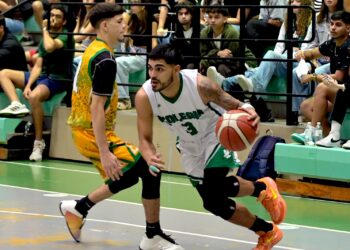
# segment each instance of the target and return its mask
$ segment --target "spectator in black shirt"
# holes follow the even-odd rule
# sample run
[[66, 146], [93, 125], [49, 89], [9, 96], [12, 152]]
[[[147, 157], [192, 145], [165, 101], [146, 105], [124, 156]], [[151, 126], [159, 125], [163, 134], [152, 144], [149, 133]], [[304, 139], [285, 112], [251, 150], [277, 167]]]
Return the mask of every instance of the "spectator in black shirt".
[[23, 71], [27, 71], [27, 66], [24, 51], [21, 45], [17, 40], [15, 36], [10, 33], [6, 27], [5, 18], [0, 14], [0, 70], [5, 68]]

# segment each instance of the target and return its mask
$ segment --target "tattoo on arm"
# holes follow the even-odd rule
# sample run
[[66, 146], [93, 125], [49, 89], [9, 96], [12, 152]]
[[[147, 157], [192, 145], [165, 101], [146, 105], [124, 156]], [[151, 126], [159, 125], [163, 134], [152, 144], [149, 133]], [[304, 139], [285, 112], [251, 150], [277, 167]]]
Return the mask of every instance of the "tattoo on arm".
[[205, 77], [203, 77], [200, 81], [199, 88], [199, 92], [202, 98], [204, 103], [206, 104], [210, 102], [216, 103], [218, 105], [227, 110], [237, 109], [240, 105], [240, 101], [236, 99], [227, 93], [222, 89], [214, 82]]

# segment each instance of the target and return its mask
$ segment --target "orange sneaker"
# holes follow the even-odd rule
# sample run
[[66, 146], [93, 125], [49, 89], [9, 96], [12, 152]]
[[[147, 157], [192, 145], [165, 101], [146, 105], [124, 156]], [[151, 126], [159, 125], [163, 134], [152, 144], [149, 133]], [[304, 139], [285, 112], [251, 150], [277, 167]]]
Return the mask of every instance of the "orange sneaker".
[[272, 231], [266, 232], [257, 232], [257, 233], [259, 236], [258, 244], [257, 245], [253, 250], [269, 250], [280, 241], [283, 237], [283, 233], [274, 223]]
[[75, 206], [77, 202], [74, 200], [65, 200], [60, 203], [59, 207], [61, 214], [65, 217], [66, 223], [66, 224], [71, 235], [76, 242], [80, 242], [81, 232], [81, 230], [85, 222], [85, 217], [78, 212], [75, 208]]
[[284, 219], [286, 215], [287, 210], [287, 206], [286, 203], [282, 197], [279, 192], [276, 184], [274, 180], [269, 177], [266, 177], [259, 179], [256, 181], [265, 183], [265, 184], [267, 188], [261, 192], [257, 200], [260, 201], [265, 208], [269, 213], [273, 222], [276, 224], [280, 224]]

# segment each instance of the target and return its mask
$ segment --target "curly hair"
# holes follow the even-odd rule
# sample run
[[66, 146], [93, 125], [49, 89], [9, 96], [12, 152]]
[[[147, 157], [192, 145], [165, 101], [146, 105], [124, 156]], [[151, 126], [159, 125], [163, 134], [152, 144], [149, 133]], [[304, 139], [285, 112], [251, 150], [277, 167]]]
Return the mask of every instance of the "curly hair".
[[[300, 8], [298, 14], [294, 15], [293, 16], [293, 20], [295, 31], [299, 37], [301, 37], [305, 36], [309, 25], [311, 23], [312, 15], [312, 9], [310, 8]], [[299, 0], [301, 4], [299, 5], [304, 6], [308, 6], [313, 7], [313, 0]], [[285, 21], [285, 25], [287, 31], [288, 29], [288, 17], [286, 17], [284, 23]]]

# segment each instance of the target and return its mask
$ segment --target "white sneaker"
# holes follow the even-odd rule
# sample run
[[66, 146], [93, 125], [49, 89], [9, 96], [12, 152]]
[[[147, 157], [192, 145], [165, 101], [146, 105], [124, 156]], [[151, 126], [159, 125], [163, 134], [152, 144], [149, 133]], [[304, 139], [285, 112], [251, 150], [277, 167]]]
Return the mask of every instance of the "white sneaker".
[[45, 142], [44, 140], [35, 140], [34, 143], [33, 150], [29, 158], [29, 160], [34, 161], [41, 161], [42, 159], [42, 155], [45, 148], [46, 147]]
[[0, 116], [7, 117], [22, 117], [28, 115], [30, 112], [28, 108], [23, 104], [17, 101], [13, 101], [9, 106], [1, 110], [0, 111]]
[[[252, 80], [248, 78], [243, 75], [237, 75], [237, 78], [239, 86], [241, 87], [243, 91], [252, 92], [253, 92], [254, 88], [254, 86]], [[247, 96], [252, 96], [249, 94], [247, 94]]]
[[340, 138], [339, 140], [335, 140], [333, 139], [331, 134], [328, 135], [328, 136], [316, 142], [317, 147], [318, 146], [331, 148], [329, 147], [340, 147], [341, 143], [341, 142]]
[[222, 86], [222, 84], [225, 79], [225, 77], [218, 72], [217, 71], [216, 67], [212, 66], [210, 66], [209, 68], [208, 66], [207, 73], [207, 77], [218, 84], [221, 88]]
[[342, 148], [346, 149], [350, 149], [350, 140], [347, 140], [349, 141], [345, 141], [347, 142], [343, 144], [342, 147]]
[[148, 238], [147, 235], [144, 235], [141, 241], [139, 248], [141, 250], [184, 250], [184, 248], [179, 245], [169, 236], [163, 233], [161, 235], [157, 235], [152, 238]]
[[66, 222], [66, 224], [71, 235], [76, 242], [80, 242], [81, 236], [81, 230], [85, 222], [85, 217], [76, 210], [75, 207], [77, 203], [75, 200], [66, 200], [64, 201], [63, 201], [59, 204], [59, 208], [61, 213], [65, 218]]

